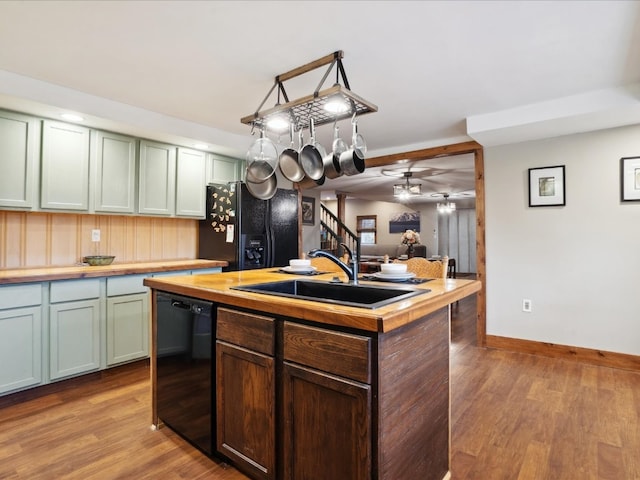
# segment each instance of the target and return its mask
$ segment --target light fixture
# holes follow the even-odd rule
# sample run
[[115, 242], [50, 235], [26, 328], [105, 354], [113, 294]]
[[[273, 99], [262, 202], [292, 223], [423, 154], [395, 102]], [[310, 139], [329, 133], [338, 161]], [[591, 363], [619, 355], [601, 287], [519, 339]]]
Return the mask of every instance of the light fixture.
[[437, 209], [438, 213], [447, 214], [451, 213], [456, 210], [456, 205], [454, 202], [450, 202], [448, 201], [449, 195], [448, 193], [443, 193], [442, 195], [444, 199], [444, 203], [437, 203]]
[[395, 197], [399, 197], [401, 199], [407, 199], [413, 196], [418, 196], [422, 194], [421, 189], [422, 185], [418, 183], [411, 183], [408, 179], [412, 176], [412, 172], [404, 172], [405, 183], [398, 184], [394, 184], [393, 189], [393, 193]]
[[289, 128], [290, 124], [289, 120], [281, 115], [271, 117], [267, 122], [266, 125], [268, 129], [278, 132], [284, 132]]
[[327, 100], [329, 101], [324, 105], [324, 109], [328, 112], [332, 114], [341, 114], [349, 111], [349, 104], [343, 100], [341, 96], [337, 95]]
[[[363, 99], [351, 91], [342, 63], [343, 51], [338, 51], [277, 76], [273, 85], [262, 102], [253, 114], [241, 118], [241, 123], [249, 125], [256, 129], [271, 128], [271, 120], [277, 117], [281, 118], [279, 125], [283, 125], [282, 121], [294, 122], [296, 130], [307, 128], [312, 118], [316, 127], [318, 126], [359, 115], [378, 111], [378, 107]], [[290, 101], [284, 87], [284, 82], [326, 65], [330, 65], [315, 91], [309, 95]], [[320, 90], [328, 76], [334, 66], [336, 66], [336, 83], [328, 89]], [[278, 103], [272, 108], [260, 110], [277, 87], [278, 91]], [[280, 104], [280, 94], [286, 103]]]

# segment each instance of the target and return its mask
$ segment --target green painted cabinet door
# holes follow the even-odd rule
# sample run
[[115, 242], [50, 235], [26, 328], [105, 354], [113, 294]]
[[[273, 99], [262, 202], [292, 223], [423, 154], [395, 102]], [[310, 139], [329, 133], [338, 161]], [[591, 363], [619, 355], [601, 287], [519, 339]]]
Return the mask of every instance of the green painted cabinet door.
[[40, 122], [34, 118], [10, 112], [0, 111], [0, 172], [0, 206], [24, 209], [32, 209], [35, 205], [37, 182], [37, 157], [39, 142], [39, 134]]
[[149, 293], [117, 296], [107, 298], [107, 366], [147, 357], [149, 353]]
[[50, 323], [50, 353], [49, 364], [51, 381], [99, 369], [100, 365], [100, 303], [99, 299], [89, 300], [62, 303], [50, 305], [49, 309]]
[[0, 312], [0, 394], [38, 385], [42, 382], [42, 321], [41, 306], [4, 310]]
[[136, 139], [129, 137], [112, 133], [97, 131], [96, 135], [95, 156], [96, 160], [95, 177], [95, 212], [102, 212], [130, 214], [135, 212], [136, 146]]
[[230, 157], [226, 157], [211, 153], [208, 154], [207, 171], [207, 183], [228, 183], [242, 180], [242, 172], [244, 169], [244, 161]]
[[206, 176], [206, 153], [201, 151], [193, 150], [178, 147], [177, 168], [176, 201], [176, 215], [181, 216], [201, 218], [205, 218]]
[[89, 211], [89, 160], [90, 130], [86, 128], [75, 125], [46, 120], [43, 121], [42, 144], [41, 201], [41, 209], [47, 209], [81, 211]]
[[142, 140], [140, 144], [139, 173], [139, 199], [138, 213], [145, 215], [155, 215], [170, 216], [175, 214], [176, 182], [176, 146], [168, 145]]

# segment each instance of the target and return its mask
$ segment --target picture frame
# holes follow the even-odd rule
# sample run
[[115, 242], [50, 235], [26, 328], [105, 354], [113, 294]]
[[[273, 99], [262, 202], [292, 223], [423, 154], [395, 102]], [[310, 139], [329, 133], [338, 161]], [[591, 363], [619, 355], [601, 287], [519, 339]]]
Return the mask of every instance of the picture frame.
[[621, 202], [635, 202], [640, 201], [640, 157], [622, 157], [620, 164], [621, 192]]
[[302, 225], [315, 225], [315, 198], [311, 197], [306, 197], [302, 196]]
[[420, 233], [420, 212], [410, 211], [398, 212], [390, 215], [389, 226], [389, 233], [402, 233], [409, 229]]
[[529, 177], [529, 207], [566, 206], [565, 185], [565, 165], [559, 166], [532, 168], [528, 169]]

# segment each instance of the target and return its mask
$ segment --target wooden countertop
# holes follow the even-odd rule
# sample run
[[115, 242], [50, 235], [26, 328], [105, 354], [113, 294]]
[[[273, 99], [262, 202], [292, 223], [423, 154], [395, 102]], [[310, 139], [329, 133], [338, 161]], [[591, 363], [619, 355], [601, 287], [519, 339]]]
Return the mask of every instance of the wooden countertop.
[[[154, 289], [212, 301], [268, 313], [327, 324], [349, 327], [362, 330], [382, 332], [393, 330], [418, 319], [432, 312], [479, 291], [482, 283], [475, 280], [447, 279], [439, 279], [420, 284], [393, 284], [401, 287], [432, 291], [375, 309], [342, 306], [318, 301], [311, 301], [232, 290], [231, 287], [250, 284], [295, 279], [293, 278], [321, 281], [331, 280], [337, 274], [331, 273], [315, 276], [293, 275], [282, 273], [273, 268], [266, 269], [242, 271], [203, 275], [160, 278], [156, 277], [144, 279], [144, 284]], [[362, 285], [382, 286], [382, 282], [361, 281]], [[338, 274], [343, 281], [347, 280], [346, 274]]]
[[103, 277], [130, 274], [201, 269], [220, 267], [225, 267], [229, 264], [225, 261], [195, 259], [191, 260], [158, 261], [131, 263], [116, 263], [106, 266], [97, 266], [77, 265], [65, 267], [56, 267], [13, 269], [0, 269], [0, 284], [9, 284], [85, 278]]

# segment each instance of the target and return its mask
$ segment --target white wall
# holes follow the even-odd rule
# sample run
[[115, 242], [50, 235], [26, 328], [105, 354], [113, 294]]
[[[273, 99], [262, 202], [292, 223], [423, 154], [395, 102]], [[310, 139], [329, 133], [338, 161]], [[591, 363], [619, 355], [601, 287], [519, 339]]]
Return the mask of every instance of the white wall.
[[[487, 334], [640, 355], [640, 202], [620, 202], [620, 157], [640, 155], [640, 125], [485, 149]], [[528, 207], [528, 168], [566, 165], [566, 207]], [[523, 298], [532, 299], [532, 313], [521, 312]]]

